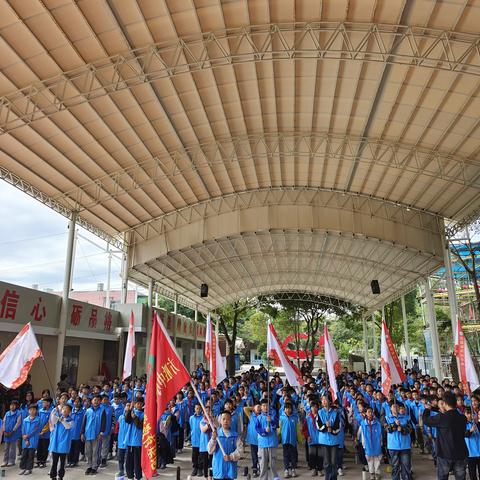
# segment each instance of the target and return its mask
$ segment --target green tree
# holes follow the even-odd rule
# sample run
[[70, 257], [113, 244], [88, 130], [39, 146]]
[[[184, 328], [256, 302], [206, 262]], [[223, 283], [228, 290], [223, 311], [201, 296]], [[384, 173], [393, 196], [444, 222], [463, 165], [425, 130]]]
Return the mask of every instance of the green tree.
[[224, 335], [228, 346], [227, 365], [227, 370], [229, 375], [235, 375], [235, 346], [238, 334], [239, 328], [245, 321], [251, 317], [254, 311], [255, 299], [240, 299], [231, 304], [227, 304], [217, 308], [214, 312], [219, 315], [219, 326], [221, 331]]

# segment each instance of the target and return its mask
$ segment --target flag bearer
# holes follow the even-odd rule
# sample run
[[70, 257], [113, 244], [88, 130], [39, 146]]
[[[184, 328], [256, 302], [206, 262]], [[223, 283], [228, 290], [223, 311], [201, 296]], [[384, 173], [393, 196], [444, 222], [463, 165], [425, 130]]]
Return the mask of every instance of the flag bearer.
[[144, 418], [143, 405], [143, 398], [137, 397], [134, 404], [134, 408], [128, 411], [125, 415], [125, 421], [129, 426], [126, 442], [127, 449], [126, 460], [126, 471], [128, 479], [133, 479], [135, 475], [136, 480], [140, 480], [142, 477], [141, 456], [142, 440], [143, 422]]
[[[231, 419], [231, 413], [226, 411], [221, 414], [221, 428], [213, 431], [212, 436], [208, 444], [208, 450], [209, 454], [213, 455], [212, 462], [213, 480], [233, 480], [237, 478], [237, 463], [241, 456], [243, 449], [241, 439], [230, 429]], [[224, 452], [219, 446], [220, 443]]]

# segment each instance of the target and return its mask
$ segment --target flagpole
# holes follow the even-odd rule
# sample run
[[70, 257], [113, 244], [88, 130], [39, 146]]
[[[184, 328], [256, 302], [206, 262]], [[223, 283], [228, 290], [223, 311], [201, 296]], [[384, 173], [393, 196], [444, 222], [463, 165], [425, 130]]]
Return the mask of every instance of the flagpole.
[[55, 404], [55, 395], [56, 391], [53, 386], [50, 376], [43, 353], [42, 352], [41, 356], [45, 369], [47, 377], [50, 387], [52, 390], [51, 397]]
[[[194, 384], [192, 380], [190, 380], [190, 384], [192, 387], [194, 391], [195, 395], [201, 406], [203, 412], [206, 417], [209, 424], [212, 429], [212, 433], [216, 429], [210, 416], [207, 412], [204, 404], [199, 394], [197, 389]], [[223, 455], [226, 455], [225, 451], [217, 436], [217, 442]]]

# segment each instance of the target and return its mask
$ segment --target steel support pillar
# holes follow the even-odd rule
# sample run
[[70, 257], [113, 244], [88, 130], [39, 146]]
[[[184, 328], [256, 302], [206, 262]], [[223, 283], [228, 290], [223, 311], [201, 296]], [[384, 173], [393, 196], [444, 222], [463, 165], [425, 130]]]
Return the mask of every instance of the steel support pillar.
[[197, 364], [197, 335], [198, 315], [198, 309], [196, 305], [194, 313], [194, 368], [196, 368]]
[[403, 321], [404, 333], [404, 344], [406, 352], [407, 358], [407, 362], [408, 366], [412, 367], [411, 358], [410, 347], [409, 343], [408, 324], [408, 320], [406, 312], [405, 300], [405, 296], [403, 294], [401, 297], [401, 305]]
[[[122, 279], [121, 294], [121, 300], [120, 298], [121, 305], [127, 303], [128, 291], [128, 280], [129, 262], [129, 258], [131, 249], [128, 245], [127, 250], [127, 251], [123, 253], [122, 258], [122, 262], [121, 275]], [[125, 234], [124, 241], [127, 245], [129, 244], [130, 234]]]
[[371, 371], [370, 370], [370, 364], [368, 356], [368, 335], [367, 324], [367, 320], [365, 316], [364, 315], [362, 319], [363, 323], [363, 333], [364, 353], [365, 367], [367, 372]]
[[148, 288], [148, 300], [147, 298], [148, 304], [146, 324], [146, 365], [148, 365], [148, 360], [150, 349], [150, 343], [153, 324], [152, 320], [153, 318], [153, 297], [154, 283], [153, 279], [150, 278]]
[[174, 299], [174, 312], [173, 335], [173, 341], [175, 348], [177, 347], [176, 343], [177, 335], [177, 319], [178, 299], [178, 294], [175, 294]]
[[444, 256], [445, 272], [445, 280], [447, 288], [448, 294], [449, 304], [453, 338], [454, 338], [456, 329], [457, 327], [456, 322], [458, 311], [458, 306], [453, 275], [452, 265], [448, 241], [443, 234], [442, 236], [442, 243]]
[[424, 282], [425, 295], [426, 301], [428, 322], [429, 326], [432, 345], [432, 349], [433, 359], [435, 374], [439, 381], [439, 383], [442, 379], [443, 375], [441, 365], [441, 358], [436, 318], [432, 294], [431, 294], [429, 278], [427, 277]]
[[64, 279], [62, 300], [58, 332], [57, 351], [55, 367], [55, 373], [54, 384], [59, 381], [62, 369], [63, 355], [66, 333], [66, 328], [68, 317], [68, 303], [71, 286], [73, 263], [75, 253], [74, 248], [75, 233], [77, 213], [72, 211], [72, 216], [69, 223], [67, 250], [64, 274]]
[[378, 350], [377, 341], [377, 335], [375, 321], [375, 316], [376, 315], [372, 314], [372, 320], [373, 340], [374, 360], [375, 369], [377, 372], [379, 364], [378, 359], [378, 353], [377, 348]]
[[107, 283], [106, 292], [105, 307], [109, 309], [111, 305], [110, 295], [111, 283], [111, 274], [112, 254], [110, 244], [107, 244], [108, 259], [107, 276]]

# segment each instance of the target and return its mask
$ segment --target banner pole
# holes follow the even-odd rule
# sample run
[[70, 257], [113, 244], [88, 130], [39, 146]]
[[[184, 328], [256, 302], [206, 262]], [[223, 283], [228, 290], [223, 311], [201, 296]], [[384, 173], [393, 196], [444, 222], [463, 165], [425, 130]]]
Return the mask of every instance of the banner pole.
[[[203, 412], [206, 417], [209, 424], [212, 429], [212, 433], [216, 429], [210, 416], [207, 412], [204, 404], [192, 380], [190, 380], [190, 384], [192, 387], [194, 391], [195, 395], [201, 406]], [[224, 456], [226, 454], [217, 436], [217, 442]]]
[[47, 377], [51, 390], [51, 397], [53, 400], [55, 405], [56, 401], [56, 391], [53, 386], [52, 381], [50, 377], [45, 359], [42, 352], [41, 357], [42, 361], [44, 365]]

